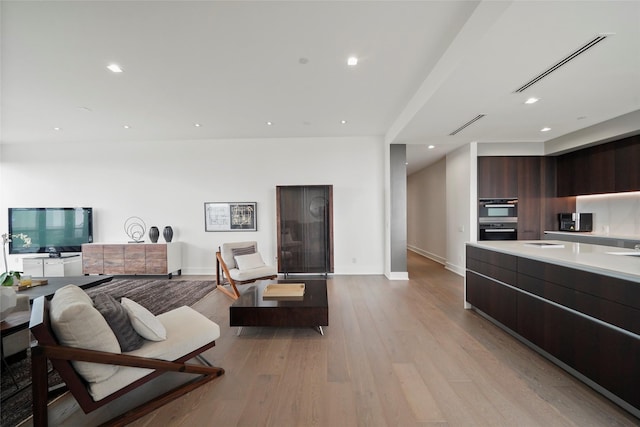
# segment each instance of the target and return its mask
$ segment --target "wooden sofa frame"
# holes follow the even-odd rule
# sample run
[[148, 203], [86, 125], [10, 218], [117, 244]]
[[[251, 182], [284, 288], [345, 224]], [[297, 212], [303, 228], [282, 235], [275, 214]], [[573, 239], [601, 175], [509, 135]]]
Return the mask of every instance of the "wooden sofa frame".
[[[240, 297], [240, 293], [235, 285], [253, 283], [260, 280], [268, 280], [277, 278], [277, 275], [272, 275], [253, 278], [249, 280], [239, 281], [233, 279], [230, 274], [229, 269], [222, 256], [220, 247], [216, 254], [216, 281], [218, 289], [230, 297], [236, 300]], [[224, 287], [229, 284], [230, 289]]]
[[[51, 361], [53, 368], [57, 371], [69, 390], [85, 413], [89, 413], [131, 391], [166, 372], [181, 372], [191, 374], [201, 375], [164, 393], [108, 421], [103, 425], [114, 426], [123, 426], [150, 413], [156, 409], [173, 400], [224, 374], [224, 369], [212, 366], [200, 354], [216, 345], [215, 340], [173, 361], [167, 361], [130, 355], [90, 350], [60, 345], [52, 330], [49, 318], [49, 301], [43, 296], [34, 300], [29, 328], [38, 343], [31, 348], [33, 408], [33, 426], [38, 427], [48, 426], [48, 417], [47, 404], [49, 395], [48, 384], [47, 359]], [[71, 361], [81, 361], [153, 369], [154, 371], [106, 397], [98, 401], [93, 400], [87, 388], [87, 383], [73, 368]], [[195, 357], [207, 366], [184, 363]]]

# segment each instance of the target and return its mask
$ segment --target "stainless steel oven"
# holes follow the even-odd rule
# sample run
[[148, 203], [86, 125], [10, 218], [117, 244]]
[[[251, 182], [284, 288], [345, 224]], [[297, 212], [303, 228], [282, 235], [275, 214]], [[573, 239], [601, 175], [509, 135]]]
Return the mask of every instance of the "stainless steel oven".
[[517, 206], [518, 202], [517, 198], [503, 198], [501, 199], [480, 199], [479, 202], [479, 211], [478, 209], [479, 222], [496, 222], [496, 220], [503, 222], [513, 222], [517, 223], [518, 211]]
[[480, 199], [478, 212], [479, 216], [479, 240], [517, 240], [518, 207], [517, 209], [518, 200], [515, 198], [501, 198], [497, 199]]
[[511, 240], [517, 240], [517, 223], [509, 222], [488, 222], [482, 223], [479, 223], [479, 240], [484, 241]]

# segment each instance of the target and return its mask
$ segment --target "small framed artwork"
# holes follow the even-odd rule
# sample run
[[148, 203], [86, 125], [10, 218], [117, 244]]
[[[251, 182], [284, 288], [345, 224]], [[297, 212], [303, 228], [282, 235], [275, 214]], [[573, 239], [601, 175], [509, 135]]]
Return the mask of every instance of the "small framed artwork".
[[205, 212], [205, 231], [209, 232], [222, 231], [257, 231], [256, 202], [205, 202], [204, 206]]

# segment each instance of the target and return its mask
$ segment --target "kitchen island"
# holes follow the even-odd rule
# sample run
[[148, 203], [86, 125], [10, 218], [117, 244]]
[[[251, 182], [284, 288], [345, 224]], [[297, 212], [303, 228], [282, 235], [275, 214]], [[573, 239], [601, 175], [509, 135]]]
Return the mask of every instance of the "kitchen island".
[[465, 307], [472, 308], [619, 405], [640, 419], [640, 394], [638, 388], [640, 381], [640, 348], [640, 256], [634, 256], [634, 250], [572, 242], [543, 240], [545, 241], [503, 241], [468, 243], [466, 251]]

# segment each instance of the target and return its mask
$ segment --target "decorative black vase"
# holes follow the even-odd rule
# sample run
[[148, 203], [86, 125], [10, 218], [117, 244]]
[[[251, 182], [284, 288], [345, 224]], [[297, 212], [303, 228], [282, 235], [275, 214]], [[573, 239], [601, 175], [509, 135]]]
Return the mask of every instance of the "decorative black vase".
[[159, 235], [159, 230], [156, 226], [152, 226], [149, 230], [149, 237], [152, 243], [156, 243], [158, 241]]
[[166, 226], [163, 231], [163, 236], [166, 242], [171, 242], [173, 235], [173, 230], [171, 226]]

